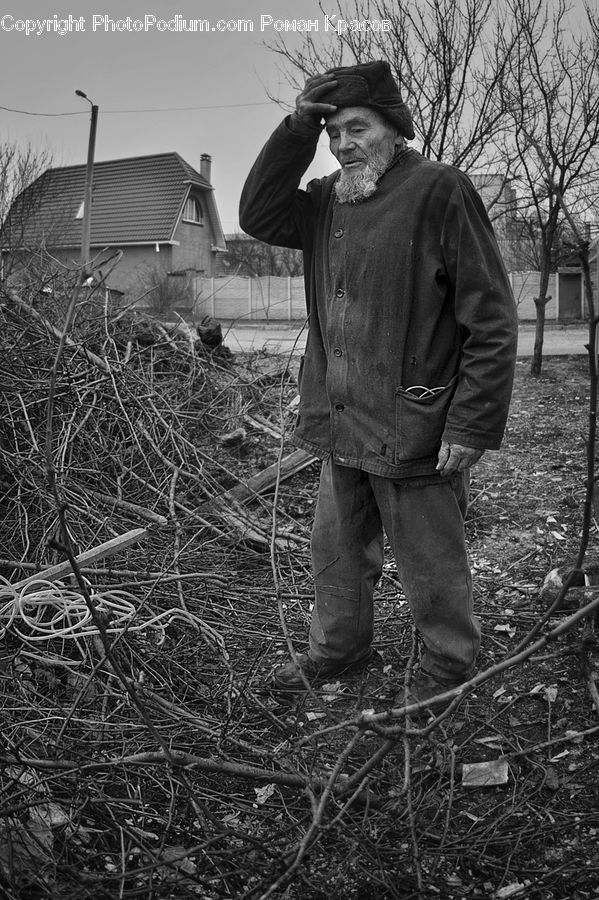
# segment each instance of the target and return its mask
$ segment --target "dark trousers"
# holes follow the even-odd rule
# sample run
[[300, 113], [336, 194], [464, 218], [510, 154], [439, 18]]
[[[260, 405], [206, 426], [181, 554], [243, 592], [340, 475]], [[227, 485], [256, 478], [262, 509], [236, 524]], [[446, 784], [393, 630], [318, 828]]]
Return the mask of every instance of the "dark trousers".
[[424, 645], [422, 668], [437, 678], [456, 681], [467, 678], [473, 670], [480, 643], [480, 626], [473, 612], [471, 577], [466, 551], [463, 522], [467, 506], [468, 472], [448, 481], [417, 486], [397, 482], [356, 469], [339, 466], [329, 460], [323, 463], [312, 538], [312, 557], [315, 586], [315, 602], [310, 629], [310, 654], [314, 660], [354, 661], [368, 652], [373, 638], [373, 592], [382, 572], [384, 528], [394, 554], [402, 586]]

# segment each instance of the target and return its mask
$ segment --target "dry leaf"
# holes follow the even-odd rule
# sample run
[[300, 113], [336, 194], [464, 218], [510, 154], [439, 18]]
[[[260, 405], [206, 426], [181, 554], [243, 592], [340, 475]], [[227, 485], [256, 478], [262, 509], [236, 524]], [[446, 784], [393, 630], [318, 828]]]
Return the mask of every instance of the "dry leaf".
[[507, 885], [497, 890], [492, 896], [494, 900], [508, 900], [508, 898], [524, 897], [528, 888], [529, 882], [523, 883], [516, 882], [509, 885]]
[[188, 875], [194, 875], [197, 871], [197, 865], [188, 857], [186, 848], [181, 846], [166, 847], [161, 858], [170, 863], [183, 872]]
[[262, 805], [268, 801], [273, 795], [276, 789], [275, 785], [271, 783], [272, 784], [268, 784], [261, 788], [255, 788], [254, 790], [256, 794], [256, 802], [260, 805]]
[[464, 764], [462, 772], [462, 785], [465, 787], [483, 787], [503, 785], [507, 783], [508, 777], [508, 762], [503, 756], [497, 759], [478, 763]]
[[70, 820], [69, 815], [57, 804], [53, 802], [47, 802], [31, 808], [30, 813], [30, 820], [46, 827], [60, 827], [66, 825]]

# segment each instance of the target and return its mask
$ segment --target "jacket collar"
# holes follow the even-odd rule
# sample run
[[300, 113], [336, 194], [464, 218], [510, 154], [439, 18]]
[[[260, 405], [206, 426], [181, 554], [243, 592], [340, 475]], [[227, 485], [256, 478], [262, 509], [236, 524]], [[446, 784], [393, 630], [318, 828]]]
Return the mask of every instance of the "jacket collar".
[[392, 159], [387, 169], [382, 177], [392, 168], [393, 168], [399, 163], [403, 161], [406, 157], [412, 153], [412, 148], [406, 145], [404, 145], [397, 150]]

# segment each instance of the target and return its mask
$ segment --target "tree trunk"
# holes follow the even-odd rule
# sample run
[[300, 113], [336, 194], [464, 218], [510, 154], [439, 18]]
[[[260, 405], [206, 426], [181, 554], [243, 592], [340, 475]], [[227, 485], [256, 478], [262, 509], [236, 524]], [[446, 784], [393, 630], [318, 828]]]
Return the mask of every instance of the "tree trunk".
[[547, 294], [549, 279], [549, 268], [542, 263], [541, 267], [539, 289], [539, 295], [534, 300], [536, 311], [536, 316], [535, 339], [530, 371], [532, 376], [538, 376], [541, 374], [543, 353], [543, 347], [546, 305], [552, 299]]
[[530, 371], [532, 375], [537, 376], [541, 375], [543, 350], [546, 299], [539, 297], [535, 297], [534, 300], [536, 311], [535, 338]]
[[587, 472], [585, 498], [579, 551], [575, 567], [581, 570], [588, 546], [591, 527], [596, 510], [595, 498], [597, 486], [597, 477], [595, 473], [595, 467], [597, 436], [597, 411], [599, 387], [598, 381], [597, 336], [597, 329], [598, 323], [594, 300], [588, 244], [582, 244], [579, 255], [583, 271], [585, 290], [589, 319], [589, 341], [587, 345], [589, 364], [589, 421], [588, 436], [586, 444]]

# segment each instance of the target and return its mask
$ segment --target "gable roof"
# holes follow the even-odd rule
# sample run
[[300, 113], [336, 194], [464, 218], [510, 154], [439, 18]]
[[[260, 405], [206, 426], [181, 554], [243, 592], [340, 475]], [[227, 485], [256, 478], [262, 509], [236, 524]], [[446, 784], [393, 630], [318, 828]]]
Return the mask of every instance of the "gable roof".
[[[96, 247], [171, 241], [186, 199], [192, 186], [201, 192], [206, 203], [214, 246], [224, 247], [224, 239], [211, 185], [206, 179], [175, 152], [136, 157], [94, 163], [92, 204], [91, 245]], [[43, 242], [48, 247], [79, 247], [82, 239], [82, 218], [76, 218], [84, 200], [86, 165], [50, 168], [22, 193], [13, 206], [4, 225], [5, 245], [12, 229], [11, 220], [15, 223], [14, 231], [21, 246], [36, 246]]]

